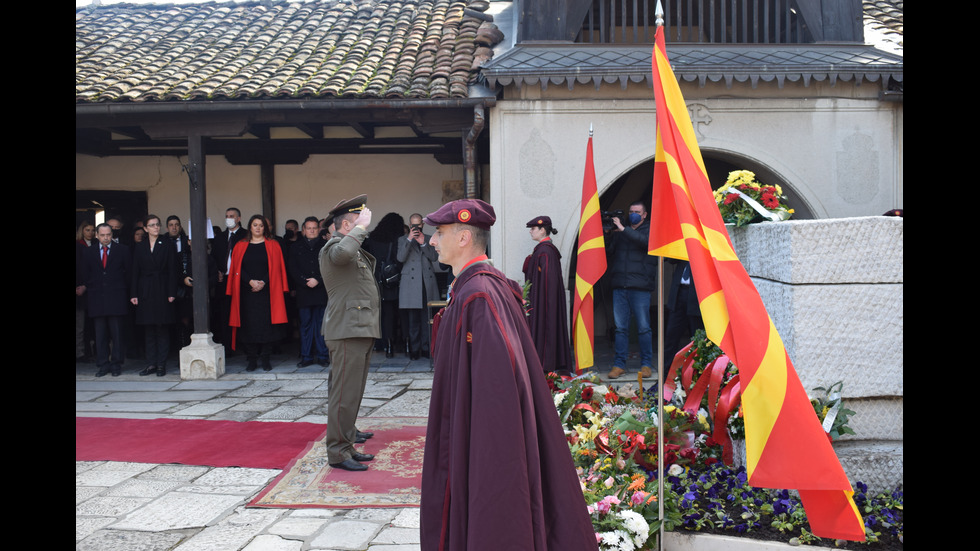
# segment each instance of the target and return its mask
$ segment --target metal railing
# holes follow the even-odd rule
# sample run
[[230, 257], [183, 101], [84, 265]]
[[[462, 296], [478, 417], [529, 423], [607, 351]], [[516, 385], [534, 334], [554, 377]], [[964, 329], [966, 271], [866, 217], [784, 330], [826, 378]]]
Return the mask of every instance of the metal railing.
[[[813, 39], [808, 32], [794, 0], [661, 0], [663, 4], [666, 38], [674, 42], [764, 44], [781, 43], [812, 43]], [[656, 0], [593, 0], [592, 8], [588, 13], [576, 41], [584, 43], [650, 43], [654, 41]]]

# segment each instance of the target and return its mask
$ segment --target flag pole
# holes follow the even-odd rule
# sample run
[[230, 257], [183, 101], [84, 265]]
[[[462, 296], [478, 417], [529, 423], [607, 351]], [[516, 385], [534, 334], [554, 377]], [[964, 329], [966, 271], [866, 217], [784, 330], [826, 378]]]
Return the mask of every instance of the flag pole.
[[[659, 551], [664, 551], [664, 507], [665, 495], [664, 472], [664, 430], [663, 383], [663, 317], [664, 312], [663, 289], [663, 256], [658, 256], [658, 340], [657, 395], [658, 434], [657, 438], [658, 458], [658, 517], [660, 521], [658, 533], [658, 545]], [[656, 27], [662, 27], [664, 23], [661, 0], [657, 0], [655, 11], [656, 19], [655, 23]], [[659, 109], [663, 106], [655, 105], [655, 109]], [[659, 132], [656, 137], [659, 139]]]

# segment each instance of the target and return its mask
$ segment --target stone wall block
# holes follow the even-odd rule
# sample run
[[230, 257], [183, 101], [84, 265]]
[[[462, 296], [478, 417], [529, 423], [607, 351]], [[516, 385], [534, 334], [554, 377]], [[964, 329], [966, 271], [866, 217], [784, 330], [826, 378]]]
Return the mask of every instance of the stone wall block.
[[735, 250], [749, 274], [754, 277], [794, 284], [885, 283], [903, 283], [903, 217], [858, 217], [856, 218], [808, 220], [754, 224], [739, 228], [728, 226]]
[[838, 381], [844, 381], [844, 393], [849, 396], [898, 396], [903, 394], [903, 284], [791, 285], [760, 279], [752, 279], [784, 343], [804, 386], [808, 391], [817, 386], [828, 386]]

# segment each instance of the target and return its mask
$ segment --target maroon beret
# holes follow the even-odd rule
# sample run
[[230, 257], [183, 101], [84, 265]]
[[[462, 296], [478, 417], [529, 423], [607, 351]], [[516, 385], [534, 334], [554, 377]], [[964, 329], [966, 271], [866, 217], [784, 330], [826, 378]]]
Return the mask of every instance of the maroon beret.
[[492, 206], [482, 200], [474, 199], [461, 199], [446, 204], [434, 212], [427, 215], [423, 221], [430, 226], [435, 226], [458, 223], [470, 225], [484, 229], [489, 229], [494, 223], [496, 219], [495, 212]]
[[527, 222], [526, 227], [530, 228], [538, 226], [547, 227], [552, 227], [552, 222], [549, 216], [539, 216]]

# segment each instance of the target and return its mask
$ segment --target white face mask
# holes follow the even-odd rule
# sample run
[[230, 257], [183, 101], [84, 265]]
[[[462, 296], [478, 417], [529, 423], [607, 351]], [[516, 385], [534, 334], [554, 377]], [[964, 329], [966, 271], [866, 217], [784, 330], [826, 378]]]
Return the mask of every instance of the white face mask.
[[226, 227], [230, 229], [235, 227], [237, 224], [236, 220], [232, 218], [227, 218], [225, 219], [226, 225]]

